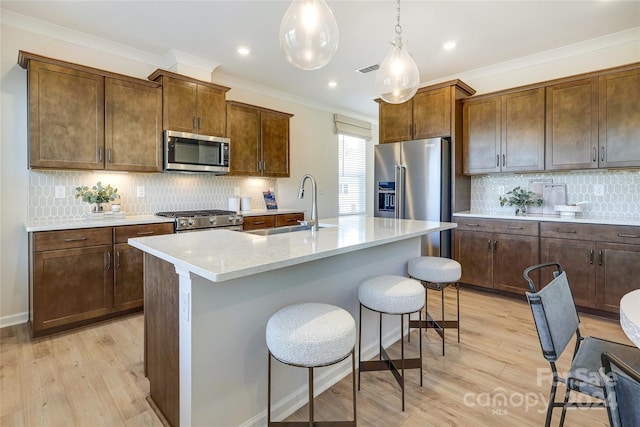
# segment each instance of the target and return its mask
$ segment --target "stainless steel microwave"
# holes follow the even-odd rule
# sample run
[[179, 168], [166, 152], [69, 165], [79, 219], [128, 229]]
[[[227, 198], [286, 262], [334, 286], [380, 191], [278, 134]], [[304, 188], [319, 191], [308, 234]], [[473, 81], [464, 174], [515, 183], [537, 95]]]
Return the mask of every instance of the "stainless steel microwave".
[[171, 171], [194, 172], [208, 172], [218, 174], [229, 174], [230, 145], [230, 139], [227, 138], [166, 130], [164, 133], [164, 171]]

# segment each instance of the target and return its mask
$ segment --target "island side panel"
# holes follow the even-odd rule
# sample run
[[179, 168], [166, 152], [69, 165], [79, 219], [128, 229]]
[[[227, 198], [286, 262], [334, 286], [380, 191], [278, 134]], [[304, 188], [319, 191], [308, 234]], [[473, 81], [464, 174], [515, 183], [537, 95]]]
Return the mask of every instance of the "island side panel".
[[175, 427], [179, 426], [180, 413], [179, 402], [180, 393], [179, 382], [179, 310], [178, 306], [179, 286], [179, 280], [174, 265], [146, 253], [144, 257], [145, 341], [145, 366], [146, 374], [150, 382], [150, 397], [155, 407], [170, 424]]
[[[362, 280], [380, 274], [407, 274], [407, 259], [420, 255], [420, 237], [399, 241], [223, 282], [214, 283], [192, 274], [191, 341], [191, 355], [192, 383], [190, 411], [192, 425], [232, 425], [255, 426], [266, 425], [267, 383], [267, 348], [265, 340], [265, 327], [270, 316], [284, 306], [295, 303], [318, 302], [337, 305], [349, 311], [357, 321], [359, 308], [357, 290]], [[307, 370], [273, 363], [273, 418], [279, 420], [307, 402]], [[377, 354], [378, 321], [377, 314], [363, 310], [363, 359], [370, 359]], [[350, 358], [340, 364], [316, 369], [316, 392], [320, 392], [351, 372]], [[384, 316], [383, 331], [386, 345], [399, 339], [400, 320], [398, 316]]]

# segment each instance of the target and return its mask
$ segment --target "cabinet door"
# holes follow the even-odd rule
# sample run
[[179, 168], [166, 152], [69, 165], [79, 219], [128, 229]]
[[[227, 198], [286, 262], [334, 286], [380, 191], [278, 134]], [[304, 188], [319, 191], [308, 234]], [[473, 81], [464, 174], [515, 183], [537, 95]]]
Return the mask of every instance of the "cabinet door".
[[501, 157], [501, 172], [509, 172], [537, 171], [544, 169], [544, 120], [545, 116], [544, 89], [539, 89], [523, 91], [501, 96], [502, 110]]
[[106, 115], [105, 144], [106, 152], [106, 169], [148, 172], [162, 171], [162, 95], [161, 88], [137, 83], [109, 78], [105, 79]]
[[419, 139], [438, 137], [447, 137], [451, 135], [451, 89], [447, 87], [439, 89], [417, 93], [413, 98], [413, 122], [414, 126], [413, 139]]
[[113, 309], [113, 262], [112, 245], [41, 252], [35, 253], [33, 268], [33, 295], [34, 337], [40, 331], [47, 329], [87, 320], [111, 313]]
[[546, 153], [545, 167], [548, 170], [598, 168], [598, 89], [597, 78], [569, 82], [550, 86], [546, 88]]
[[619, 312], [619, 302], [623, 295], [633, 290], [640, 288], [640, 283], [637, 281], [640, 276], [640, 245], [633, 245], [602, 243], [597, 243], [597, 254], [596, 285], [596, 308], [611, 312]]
[[29, 166], [47, 168], [104, 169], [104, 78], [98, 75], [55, 65], [30, 60], [28, 70], [29, 120]]
[[268, 112], [261, 112], [261, 144], [263, 164], [262, 175], [273, 177], [289, 177], [289, 116], [281, 114]]
[[600, 123], [599, 127], [600, 143], [600, 167], [640, 167], [640, 69], [613, 74], [600, 77]]
[[254, 230], [258, 229], [271, 228], [275, 226], [275, 215], [263, 215], [259, 216], [244, 216], [243, 229], [245, 231]]
[[120, 311], [144, 306], [143, 305], [143, 298], [144, 294], [143, 283], [143, 252], [125, 243], [114, 244], [115, 252], [115, 280], [114, 293], [115, 311]]
[[196, 132], [197, 118], [197, 84], [195, 83], [163, 76], [163, 128], [183, 132]]
[[468, 102], [463, 105], [463, 150], [464, 172], [468, 174], [481, 173], [491, 173], [500, 171], [501, 118], [501, 105], [500, 97], [492, 97]]
[[380, 143], [387, 143], [404, 141], [413, 139], [412, 124], [412, 112], [413, 100], [408, 101], [400, 104], [391, 104], [381, 101], [379, 102], [380, 134]]
[[197, 133], [207, 135], [218, 136], [222, 136], [226, 134], [226, 105], [225, 101], [226, 97], [225, 92], [199, 84], [197, 87], [197, 121]]
[[227, 107], [227, 136], [231, 139], [230, 148], [230, 175], [251, 175], [256, 176], [260, 174], [258, 162], [260, 161], [260, 111], [252, 108], [229, 104]]
[[[525, 269], [539, 263], [539, 246], [538, 237], [502, 234], [494, 234], [493, 248], [494, 254], [493, 262], [494, 272], [494, 288], [522, 295], [530, 289], [522, 274]], [[539, 283], [539, 275], [535, 271], [532, 279], [535, 283]]]
[[284, 214], [276, 215], [275, 222], [275, 227], [290, 226], [295, 225], [299, 225], [298, 221], [304, 221], [304, 213], [292, 213], [290, 214]]
[[492, 251], [492, 233], [463, 231], [458, 230], [454, 230], [454, 241], [455, 245], [454, 254], [454, 259], [460, 263], [462, 268], [462, 273], [461, 282], [478, 286], [493, 288]]
[[[541, 263], [559, 262], [567, 275], [576, 305], [583, 307], [596, 308], [595, 299], [596, 290], [595, 285], [596, 272], [595, 271], [595, 242], [565, 239], [541, 238]], [[540, 289], [553, 280], [552, 269], [545, 269], [541, 274]]]

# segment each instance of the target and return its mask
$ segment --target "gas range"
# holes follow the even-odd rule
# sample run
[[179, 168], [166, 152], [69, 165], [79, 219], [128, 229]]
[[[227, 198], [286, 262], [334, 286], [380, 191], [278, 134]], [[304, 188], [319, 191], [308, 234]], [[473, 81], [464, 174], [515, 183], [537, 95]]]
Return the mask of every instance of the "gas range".
[[155, 215], [166, 217], [175, 218], [175, 232], [195, 231], [216, 228], [230, 228], [236, 230], [242, 230], [243, 216], [232, 211], [222, 210], [193, 210], [191, 211], [181, 211], [159, 212]]

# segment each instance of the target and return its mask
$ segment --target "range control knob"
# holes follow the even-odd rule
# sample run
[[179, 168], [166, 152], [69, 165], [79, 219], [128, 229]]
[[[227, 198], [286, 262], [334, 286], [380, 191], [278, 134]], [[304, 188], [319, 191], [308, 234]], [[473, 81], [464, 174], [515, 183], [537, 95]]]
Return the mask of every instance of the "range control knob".
[[209, 220], [210, 224], [215, 224], [216, 222], [216, 218], [214, 217], [210, 217]]
[[242, 224], [243, 222], [243, 217], [242, 215], [238, 215], [237, 217], [236, 215], [236, 224]]
[[235, 218], [235, 216], [231, 215], [228, 217], [228, 221], [232, 223], [233, 223], [233, 222]]
[[183, 219], [179, 220], [180, 227], [181, 226], [186, 226], [186, 221]]
[[195, 224], [195, 220], [192, 218], [191, 218], [188, 220], [188, 224], [191, 226]]

